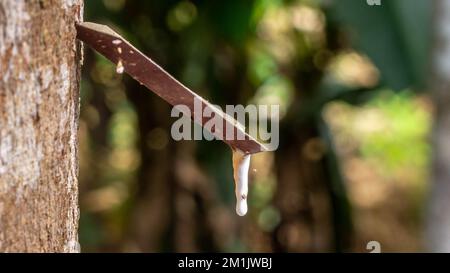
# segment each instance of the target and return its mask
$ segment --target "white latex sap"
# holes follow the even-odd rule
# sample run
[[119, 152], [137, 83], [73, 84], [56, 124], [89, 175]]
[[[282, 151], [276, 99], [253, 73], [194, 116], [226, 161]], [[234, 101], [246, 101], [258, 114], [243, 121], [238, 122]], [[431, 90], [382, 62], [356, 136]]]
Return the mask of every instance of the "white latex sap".
[[233, 173], [235, 185], [236, 205], [236, 212], [239, 216], [243, 216], [247, 213], [248, 209], [247, 203], [248, 189], [248, 175], [250, 164], [251, 155], [247, 155], [242, 152], [238, 150], [233, 150], [233, 167], [234, 173]]

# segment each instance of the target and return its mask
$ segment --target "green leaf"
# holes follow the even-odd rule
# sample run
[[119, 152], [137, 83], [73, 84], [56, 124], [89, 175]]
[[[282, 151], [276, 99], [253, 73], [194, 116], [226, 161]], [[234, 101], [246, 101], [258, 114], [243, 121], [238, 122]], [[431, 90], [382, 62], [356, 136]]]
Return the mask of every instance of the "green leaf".
[[226, 39], [236, 43], [241, 43], [252, 29], [252, 17], [255, 0], [228, 0], [226, 1], [208, 1], [208, 12], [211, 16], [210, 19], [216, 31]]
[[329, 11], [331, 20], [351, 30], [351, 41], [356, 48], [369, 56], [381, 73], [383, 83], [397, 91], [411, 86], [422, 86], [425, 80], [430, 34], [431, 9], [432, 1], [412, 0], [382, 1], [382, 6], [369, 6], [366, 1], [338, 0]]

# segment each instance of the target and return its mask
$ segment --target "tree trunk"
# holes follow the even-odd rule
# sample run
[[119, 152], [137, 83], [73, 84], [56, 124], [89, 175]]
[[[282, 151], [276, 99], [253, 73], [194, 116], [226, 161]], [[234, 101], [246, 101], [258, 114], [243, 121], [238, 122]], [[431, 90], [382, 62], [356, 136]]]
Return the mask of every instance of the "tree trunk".
[[450, 153], [450, 88], [450, 33], [449, 29], [450, 23], [450, 1], [446, 0], [435, 0], [435, 21], [434, 28], [435, 32], [432, 65], [431, 89], [435, 108], [435, 120], [433, 134], [433, 158], [432, 179], [433, 183], [430, 198], [430, 204], [429, 213], [427, 221], [426, 240], [428, 250], [434, 252], [450, 252]]
[[82, 0], [1, 0], [0, 5], [0, 252], [79, 252], [77, 231], [79, 214], [77, 177], [78, 173], [77, 150], [77, 137], [79, 106], [79, 89], [81, 46], [76, 41], [75, 22], [82, 19]]

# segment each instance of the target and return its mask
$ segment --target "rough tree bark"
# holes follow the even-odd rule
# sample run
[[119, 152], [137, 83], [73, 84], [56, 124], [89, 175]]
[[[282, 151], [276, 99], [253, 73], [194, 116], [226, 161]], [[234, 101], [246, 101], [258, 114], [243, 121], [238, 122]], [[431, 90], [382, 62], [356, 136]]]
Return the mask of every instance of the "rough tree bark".
[[77, 176], [78, 172], [77, 151], [77, 137], [79, 106], [79, 90], [81, 45], [76, 42], [75, 22], [82, 19], [82, 0], [1, 0], [0, 5], [0, 252], [79, 252], [77, 231], [79, 214]]
[[426, 242], [429, 251], [436, 252], [450, 252], [450, 152], [450, 60], [450, 1], [446, 0], [437, 0], [433, 2], [435, 4], [434, 43], [432, 63], [431, 90], [435, 107], [435, 120], [433, 134], [433, 151], [432, 188], [429, 199], [430, 203], [426, 231]]

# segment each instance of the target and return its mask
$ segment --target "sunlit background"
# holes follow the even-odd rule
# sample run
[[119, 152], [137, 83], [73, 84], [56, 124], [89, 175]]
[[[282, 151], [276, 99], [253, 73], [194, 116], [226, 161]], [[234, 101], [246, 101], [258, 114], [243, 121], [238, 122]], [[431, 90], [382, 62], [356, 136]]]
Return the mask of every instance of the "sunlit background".
[[125, 37], [183, 83], [215, 104], [279, 104], [281, 112], [280, 147], [276, 152], [262, 153], [253, 157], [250, 170], [249, 213], [244, 218], [235, 215], [231, 152], [224, 143], [203, 141], [175, 141], [170, 137], [171, 119], [169, 105], [126, 75], [115, 74], [115, 65], [89, 49], [85, 54], [81, 94], [80, 149], [80, 240], [82, 251], [143, 252], [176, 251], [261, 252], [366, 252], [367, 242], [375, 240], [381, 243], [382, 251], [419, 251], [423, 249], [423, 227], [425, 198], [429, 188], [430, 140], [433, 109], [425, 88], [430, 9], [426, 1], [384, 1], [381, 7], [370, 7], [364, 1], [264, 0], [191, 1], [159, 0], [142, 1], [122, 0], [87, 0], [84, 20], [107, 24]]

